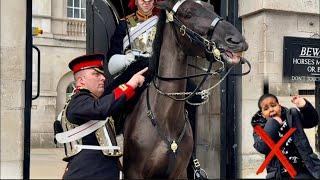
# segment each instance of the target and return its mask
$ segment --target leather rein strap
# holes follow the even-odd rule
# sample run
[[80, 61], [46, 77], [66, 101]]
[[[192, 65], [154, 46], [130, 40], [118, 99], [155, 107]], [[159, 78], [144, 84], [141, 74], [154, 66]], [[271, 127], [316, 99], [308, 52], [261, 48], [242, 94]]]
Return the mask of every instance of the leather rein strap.
[[149, 94], [149, 87], [151, 86], [148, 86], [147, 89], [147, 93], [146, 97], [147, 103], [147, 115], [151, 121], [153, 126], [155, 127], [161, 139], [167, 144], [169, 151], [168, 150], [169, 156], [169, 164], [167, 169], [166, 174], [169, 175], [173, 169], [176, 163], [176, 153], [179, 151], [178, 146], [180, 143], [185, 133], [187, 124], [188, 118], [187, 114], [185, 114], [185, 119], [184, 126], [179, 135], [177, 139], [178, 140], [169, 140], [169, 138], [164, 134], [164, 130], [162, 129], [158, 123], [154, 114], [151, 109]]

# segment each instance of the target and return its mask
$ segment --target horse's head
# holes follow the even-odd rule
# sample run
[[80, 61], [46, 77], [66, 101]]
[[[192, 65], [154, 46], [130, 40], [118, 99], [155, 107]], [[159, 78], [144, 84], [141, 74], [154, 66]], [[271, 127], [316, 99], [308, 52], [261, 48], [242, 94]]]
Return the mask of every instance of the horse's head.
[[[232, 24], [218, 16], [214, 11], [214, 7], [210, 4], [202, 1], [186, 0], [175, 1], [171, 0], [167, 1], [161, 1], [156, 4], [162, 9], [172, 10], [175, 22], [174, 22], [179, 42], [184, 47], [186, 55], [195, 56], [200, 56], [204, 57], [207, 50], [211, 51], [213, 47], [217, 47], [221, 51], [221, 55], [223, 59], [229, 62], [236, 63], [240, 61], [241, 52], [248, 50], [248, 45], [244, 38], [241, 34]], [[191, 39], [192, 43], [189, 43]]]

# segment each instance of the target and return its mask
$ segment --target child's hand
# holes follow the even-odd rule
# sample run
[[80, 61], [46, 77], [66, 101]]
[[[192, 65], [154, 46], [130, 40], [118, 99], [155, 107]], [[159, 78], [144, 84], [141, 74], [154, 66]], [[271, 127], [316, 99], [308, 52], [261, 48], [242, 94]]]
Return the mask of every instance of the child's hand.
[[275, 117], [271, 117], [275, 120], [281, 125], [283, 124], [283, 120], [278, 116], [273, 116]]
[[299, 108], [300, 108], [304, 107], [306, 103], [305, 99], [298, 95], [294, 95], [291, 100], [291, 102], [297, 106]]

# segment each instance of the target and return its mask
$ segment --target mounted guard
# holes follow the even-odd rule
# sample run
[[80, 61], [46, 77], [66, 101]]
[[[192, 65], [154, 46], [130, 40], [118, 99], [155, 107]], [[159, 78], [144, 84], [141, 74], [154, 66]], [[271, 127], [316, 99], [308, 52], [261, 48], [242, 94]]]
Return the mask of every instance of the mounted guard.
[[111, 75], [118, 75], [126, 69], [129, 65], [138, 60], [144, 59], [146, 61], [138, 66], [148, 66], [148, 58], [150, 58], [152, 53], [152, 46], [156, 31], [156, 26], [158, 19], [157, 10], [154, 6], [155, 0], [130, 0], [128, 7], [133, 10], [136, 9], [136, 12], [129, 15], [120, 21], [118, 26], [115, 31], [110, 43], [111, 47], [107, 53], [108, 65], [108, 69]]

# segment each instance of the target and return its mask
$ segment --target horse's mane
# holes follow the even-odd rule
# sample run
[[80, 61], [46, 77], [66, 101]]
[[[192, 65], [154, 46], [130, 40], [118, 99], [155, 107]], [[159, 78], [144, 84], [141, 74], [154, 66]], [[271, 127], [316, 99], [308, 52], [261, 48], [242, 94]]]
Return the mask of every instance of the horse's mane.
[[[165, 10], [161, 10], [158, 21], [156, 31], [155, 38], [152, 45], [153, 51], [149, 64], [149, 70], [151, 74], [151, 78], [150, 80], [154, 77], [158, 70], [159, 60], [161, 48], [161, 46], [163, 39], [163, 30], [166, 23], [166, 14]], [[147, 82], [149, 80], [148, 78]]]

